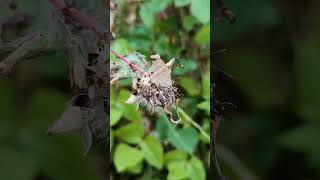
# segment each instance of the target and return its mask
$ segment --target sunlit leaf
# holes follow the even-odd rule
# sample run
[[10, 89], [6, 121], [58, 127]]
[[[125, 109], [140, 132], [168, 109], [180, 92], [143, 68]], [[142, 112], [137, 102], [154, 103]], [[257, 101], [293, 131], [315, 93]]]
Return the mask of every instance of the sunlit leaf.
[[204, 24], [208, 23], [210, 20], [210, 0], [191, 0], [191, 12], [194, 17], [199, 21]]
[[116, 137], [128, 143], [135, 144], [139, 143], [141, 141], [144, 134], [144, 130], [141, 124], [135, 123], [130, 123], [115, 130], [114, 133], [115, 137]]
[[116, 147], [114, 157], [114, 162], [117, 172], [122, 172], [129, 168], [132, 168], [138, 164], [143, 160], [143, 153], [139, 150], [122, 143], [121, 143]]
[[162, 169], [163, 164], [164, 160], [163, 153], [163, 149], [161, 144], [158, 139], [151, 135], [149, 135], [141, 144], [141, 151], [142, 151], [147, 162], [158, 169]]

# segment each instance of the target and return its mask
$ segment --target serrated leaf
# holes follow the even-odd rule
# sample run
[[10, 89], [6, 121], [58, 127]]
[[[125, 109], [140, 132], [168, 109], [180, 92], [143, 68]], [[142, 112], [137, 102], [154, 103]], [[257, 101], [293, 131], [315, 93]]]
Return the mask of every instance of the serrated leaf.
[[163, 153], [163, 149], [161, 144], [158, 139], [157, 139], [153, 136], [149, 135], [141, 144], [141, 151], [142, 151], [147, 162], [151, 165], [155, 167], [160, 170], [161, 168], [162, 170], [164, 160]]
[[135, 144], [139, 143], [141, 141], [144, 134], [144, 129], [141, 124], [135, 123], [130, 123], [116, 130], [115, 129], [114, 136], [128, 143]]
[[129, 146], [125, 144], [121, 143], [116, 147], [114, 157], [114, 162], [117, 172], [122, 172], [128, 169], [128, 168], [132, 168], [141, 162], [142, 162], [143, 158], [143, 153], [137, 149]]
[[200, 22], [204, 24], [205, 24], [209, 23], [210, 19], [210, 0], [191, 0], [191, 12], [194, 17]]

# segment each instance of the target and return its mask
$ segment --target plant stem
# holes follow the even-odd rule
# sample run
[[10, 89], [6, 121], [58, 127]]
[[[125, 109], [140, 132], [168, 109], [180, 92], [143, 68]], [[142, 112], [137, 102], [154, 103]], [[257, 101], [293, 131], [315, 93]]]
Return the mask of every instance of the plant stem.
[[178, 107], [178, 112], [182, 114], [188, 122], [192, 124], [194, 127], [198, 129], [205, 139], [209, 142], [210, 142], [210, 137], [197, 122], [195, 122], [189, 115], [188, 116], [184, 110]]
[[130, 61], [128, 60], [124, 57], [118, 53], [114, 51], [114, 50], [110, 48], [110, 51], [118, 58], [127, 64], [133, 71], [137, 71], [138, 72], [142, 75], [146, 74], [137, 66]]

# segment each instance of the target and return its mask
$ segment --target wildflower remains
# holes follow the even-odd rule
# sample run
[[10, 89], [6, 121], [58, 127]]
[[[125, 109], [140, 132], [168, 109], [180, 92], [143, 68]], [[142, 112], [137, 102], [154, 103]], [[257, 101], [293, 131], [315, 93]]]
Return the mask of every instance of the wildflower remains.
[[[172, 58], [167, 64], [162, 60], [159, 54], [152, 55], [151, 58], [153, 61], [151, 65], [146, 61], [143, 56], [136, 52], [131, 53], [125, 57], [123, 57], [115, 52], [111, 51], [118, 58], [124, 61], [131, 73], [127, 73], [122, 76], [132, 78], [132, 93], [126, 102], [127, 104], [137, 103], [137, 107], [142, 106], [146, 107], [148, 111], [152, 113], [162, 107], [170, 123], [177, 125], [181, 121], [178, 112], [177, 113], [179, 120], [174, 120], [173, 115], [171, 112], [171, 108], [173, 103], [177, 108], [180, 94], [177, 92], [177, 88], [173, 86], [174, 83], [171, 78], [171, 70], [172, 66], [177, 59], [178, 58]], [[139, 57], [144, 61], [136, 61], [136, 58], [133, 58], [132, 54], [137, 55], [133, 57]], [[116, 78], [120, 79], [120, 74], [119, 72]], [[112, 79], [110, 83], [114, 83], [115, 79]]]

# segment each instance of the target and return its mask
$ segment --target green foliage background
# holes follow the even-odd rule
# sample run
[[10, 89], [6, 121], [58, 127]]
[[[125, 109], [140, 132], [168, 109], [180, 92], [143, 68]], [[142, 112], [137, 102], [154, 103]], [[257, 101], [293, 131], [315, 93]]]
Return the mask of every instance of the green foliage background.
[[[190, 179], [199, 180], [206, 179], [209, 169], [210, 150], [209, 146], [210, 112], [210, 76], [210, 58], [210, 0], [197, 1], [193, 0], [151, 0], [134, 2], [123, 0], [114, 1], [118, 6], [115, 21], [115, 40], [112, 45], [113, 49], [123, 55], [127, 54], [132, 51], [137, 51], [146, 56], [148, 60], [151, 54], [158, 53], [166, 61], [174, 57], [178, 57], [185, 69], [174, 66], [173, 74], [172, 76], [180, 92], [184, 94], [181, 98], [178, 110], [183, 122], [181, 126], [174, 127], [170, 124], [162, 111], [151, 115], [142, 109], [136, 111], [136, 105], [129, 105], [124, 103], [131, 93], [131, 84], [129, 79], [119, 81], [111, 87], [110, 96], [111, 107], [110, 111], [111, 117], [110, 121], [111, 129], [110, 133], [111, 139], [110, 149], [112, 160], [111, 175], [112, 179]], [[112, 54], [111, 61], [119, 61]], [[195, 123], [200, 124], [197, 129]]]

